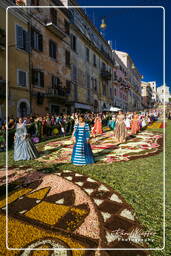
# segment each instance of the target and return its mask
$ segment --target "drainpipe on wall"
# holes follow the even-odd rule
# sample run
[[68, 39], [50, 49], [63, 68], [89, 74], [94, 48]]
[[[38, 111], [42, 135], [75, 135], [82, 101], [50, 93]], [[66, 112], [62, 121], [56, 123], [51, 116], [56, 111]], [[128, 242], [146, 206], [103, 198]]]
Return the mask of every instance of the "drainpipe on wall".
[[[32, 114], [32, 90], [31, 86], [32, 88], [31, 75], [32, 68], [31, 59], [31, 19], [29, 19], [28, 25], [29, 41], [29, 96], [30, 110], [30, 114]], [[30, 12], [31, 14], [31, 9], [28, 9], [28, 13], [29, 17], [31, 17]]]

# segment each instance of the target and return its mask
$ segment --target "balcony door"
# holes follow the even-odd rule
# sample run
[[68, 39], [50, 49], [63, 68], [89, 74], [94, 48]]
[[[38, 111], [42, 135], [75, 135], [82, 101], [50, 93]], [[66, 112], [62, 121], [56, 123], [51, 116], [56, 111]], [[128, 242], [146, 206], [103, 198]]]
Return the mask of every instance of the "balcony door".
[[20, 105], [19, 109], [20, 113], [20, 117], [26, 117], [28, 115], [28, 111], [26, 102], [21, 102]]
[[54, 114], [61, 114], [59, 113], [60, 107], [56, 105], [51, 105], [51, 113]]

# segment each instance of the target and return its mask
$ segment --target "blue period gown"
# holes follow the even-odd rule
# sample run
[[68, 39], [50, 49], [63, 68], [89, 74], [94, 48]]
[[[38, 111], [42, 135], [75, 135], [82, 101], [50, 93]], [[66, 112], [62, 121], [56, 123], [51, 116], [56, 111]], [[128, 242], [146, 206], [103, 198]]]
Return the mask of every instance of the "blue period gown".
[[[38, 157], [38, 153], [36, 148], [30, 139], [30, 138], [27, 137], [27, 132], [26, 125], [24, 124], [21, 126], [20, 127], [17, 123], [15, 135], [14, 150], [14, 159], [15, 161], [24, 160], [30, 160]], [[26, 138], [23, 137], [26, 136]]]
[[74, 165], [82, 165], [93, 164], [94, 162], [93, 154], [89, 143], [87, 143], [87, 139], [91, 138], [90, 137], [90, 131], [88, 123], [87, 125], [86, 123], [84, 127], [79, 126], [79, 124], [76, 124], [74, 128], [74, 134], [73, 134], [76, 139], [76, 142], [73, 149], [71, 161]]

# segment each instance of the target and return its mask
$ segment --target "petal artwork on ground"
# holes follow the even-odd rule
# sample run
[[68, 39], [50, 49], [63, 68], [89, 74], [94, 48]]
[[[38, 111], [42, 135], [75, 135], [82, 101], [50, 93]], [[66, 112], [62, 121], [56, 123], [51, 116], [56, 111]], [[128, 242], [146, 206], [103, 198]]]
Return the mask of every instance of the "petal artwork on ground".
[[[136, 137], [130, 136], [127, 142], [119, 145], [115, 142], [113, 136], [113, 132], [109, 131], [100, 136], [99, 137], [91, 139], [91, 145], [93, 152], [95, 158], [96, 164], [109, 163], [124, 161], [128, 161], [136, 158], [145, 157], [153, 155], [162, 151], [163, 137], [162, 133], [154, 132], [144, 131], [136, 135]], [[55, 141], [47, 143], [42, 150], [41, 155], [37, 160], [41, 162], [60, 163], [69, 163], [71, 159], [72, 150], [73, 146], [70, 139], [65, 139], [61, 141]]]
[[[42, 248], [51, 248], [53, 254], [46, 254], [43, 250], [41, 255], [67, 255], [79, 256], [104, 255], [108, 256], [113, 255], [118, 255], [118, 250], [111, 251], [106, 248], [132, 248], [136, 249], [132, 251], [126, 250], [122, 251], [122, 255], [141, 255], [143, 256], [148, 254], [146, 250], [138, 250], [138, 248], [147, 248], [142, 232], [144, 229], [139, 222], [133, 209], [118, 192], [114, 190], [109, 186], [84, 175], [81, 175], [70, 170], [66, 170], [52, 174], [43, 173], [38, 171], [34, 172], [26, 169], [22, 172], [23, 176], [16, 174], [17, 170], [12, 169], [17, 177], [15, 181], [9, 178], [9, 184], [13, 183], [13, 191], [8, 194], [8, 246], [11, 248], [27, 248], [21, 251], [15, 250], [10, 251], [5, 248], [6, 233], [4, 232], [6, 223], [6, 199], [0, 200], [0, 232], [2, 236], [0, 247], [2, 255], [12, 256], [39, 255]], [[34, 253], [28, 249], [29, 248], [36, 248], [40, 250]], [[58, 254], [52, 248], [63, 248], [63, 250], [58, 249]], [[99, 248], [105, 248], [99, 255]], [[86, 250], [86, 248], [93, 248], [93, 250]], [[82, 250], [74, 249], [71, 248], [82, 248]], [[13, 173], [9, 170], [9, 176]], [[64, 250], [66, 248], [70, 250]]]

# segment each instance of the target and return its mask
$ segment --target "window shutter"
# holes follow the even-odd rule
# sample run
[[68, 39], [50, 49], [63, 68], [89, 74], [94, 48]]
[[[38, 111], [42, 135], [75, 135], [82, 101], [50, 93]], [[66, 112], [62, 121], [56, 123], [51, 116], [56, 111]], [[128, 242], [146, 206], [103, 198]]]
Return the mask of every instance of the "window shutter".
[[70, 37], [71, 43], [71, 49], [73, 49], [73, 37], [72, 33]]
[[57, 48], [55, 43], [53, 43], [53, 56], [56, 60], [56, 54]]
[[65, 55], [65, 63], [68, 67], [70, 64], [70, 52], [66, 50]]
[[19, 72], [18, 75], [19, 81], [19, 85], [23, 86], [24, 88], [26, 85], [26, 72], [22, 71], [17, 71]]
[[34, 30], [32, 28], [31, 33], [31, 47], [34, 48]]
[[36, 85], [36, 70], [32, 69], [32, 84]]
[[40, 33], [38, 36], [39, 42], [39, 50], [42, 51], [43, 51], [43, 37]]
[[40, 87], [44, 87], [44, 73], [42, 72], [40, 72]]
[[16, 25], [16, 42], [17, 48], [22, 49], [24, 48], [23, 35], [23, 31], [22, 27], [21, 27], [18, 25]]
[[49, 41], [49, 56], [52, 57], [52, 52], [51, 47], [52, 49], [51, 45], [51, 41]]
[[52, 81], [51, 79], [52, 84], [52, 88], [54, 88], [54, 76], [52, 76]]
[[31, 50], [31, 44], [30, 46], [31, 40], [30, 39], [31, 37], [30, 32], [25, 32], [26, 33], [26, 37], [25, 41], [26, 39], [25, 44], [25, 50], [28, 52], [32, 51]]

